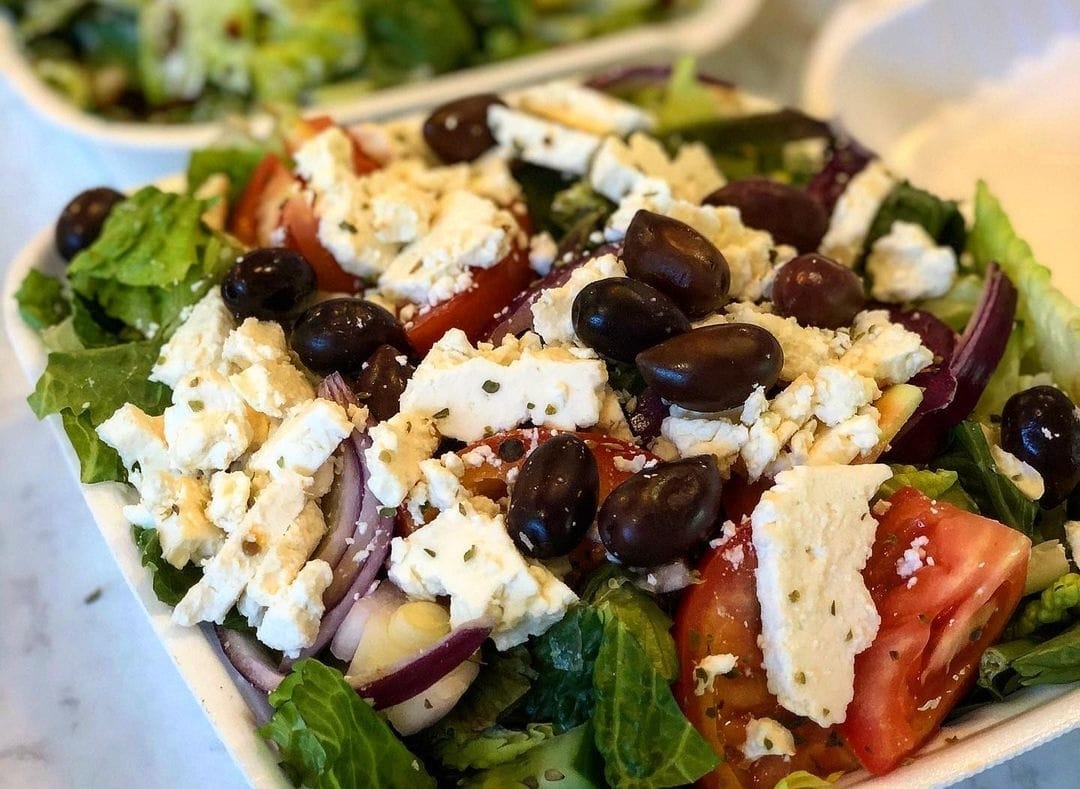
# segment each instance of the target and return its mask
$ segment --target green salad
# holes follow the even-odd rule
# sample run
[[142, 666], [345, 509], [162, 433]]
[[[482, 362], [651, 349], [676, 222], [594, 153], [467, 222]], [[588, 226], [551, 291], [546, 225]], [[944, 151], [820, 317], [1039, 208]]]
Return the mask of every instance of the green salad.
[[699, 74], [688, 59], [671, 68], [643, 67], [451, 100], [424, 116], [344, 127], [319, 119], [284, 118], [271, 139], [239, 139], [192, 154], [185, 192], [89, 190], [71, 200], [55, 226], [64, 277], [31, 270], [15, 299], [50, 354], [28, 403], [39, 417], [59, 415], [87, 483], [122, 482], [136, 547], [177, 627], [207, 623], [230, 663], [270, 704], [259, 729], [292, 780], [311, 787], [721, 787], [826, 787], [845, 772], [887, 773], [907, 763], [969, 709], [1006, 700], [1029, 686], [1080, 682], [1080, 309], [1056, 288], [985, 183], [975, 184], [970, 207], [919, 189], [830, 125]]
[[18, 36], [37, 76], [78, 108], [110, 119], [173, 123], [213, 120], [227, 114], [244, 112], [268, 102], [309, 104], [334, 95], [353, 95], [479, 64], [505, 60], [672, 17], [698, 5], [696, 0], [347, 0], [0, 0], [15, 19]]

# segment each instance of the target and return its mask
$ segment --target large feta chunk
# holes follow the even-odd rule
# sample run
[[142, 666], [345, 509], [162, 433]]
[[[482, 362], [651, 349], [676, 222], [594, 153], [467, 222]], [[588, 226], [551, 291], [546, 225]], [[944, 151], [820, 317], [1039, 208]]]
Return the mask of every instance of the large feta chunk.
[[139, 476], [154, 470], [167, 470], [172, 466], [165, 439], [163, 416], [151, 417], [133, 404], [127, 403], [118, 409], [95, 429], [100, 439], [117, 451], [132, 483], [138, 488]]
[[868, 501], [892, 472], [884, 465], [801, 467], [778, 473], [774, 487], [765, 492], [751, 515], [752, 537], [758, 560], [756, 587], [761, 608], [762, 630], [761, 643], [769, 690], [784, 708], [826, 727], [843, 721], [853, 694], [855, 655], [869, 647], [881, 622], [861, 574], [871, 550], [877, 524], [869, 513]]
[[605, 139], [593, 160], [589, 174], [590, 183], [595, 191], [617, 203], [637, 188], [649, 177], [665, 181], [674, 197], [697, 204], [709, 194], [724, 185], [725, 180], [716, 167], [713, 158], [701, 143], [689, 143], [680, 147], [674, 159], [670, 158], [662, 145], [656, 139], [640, 133], [632, 135], [626, 143], [614, 136]]
[[469, 442], [531, 420], [535, 425], [567, 430], [594, 425], [598, 421], [606, 383], [606, 368], [590, 349], [555, 346], [541, 348], [538, 336], [529, 332], [519, 339], [509, 336], [498, 346], [482, 343], [474, 348], [461, 330], [453, 329], [437, 342], [416, 370], [401, 396], [401, 409], [433, 417], [441, 435]]
[[379, 287], [393, 298], [431, 305], [444, 301], [470, 287], [473, 280], [470, 268], [491, 268], [507, 255], [514, 240], [517, 223], [512, 215], [489, 200], [460, 189], [450, 193], [440, 201], [438, 214], [429, 231], [405, 248], [392, 261], [379, 279]]
[[228, 536], [221, 547], [205, 564], [202, 578], [190, 588], [173, 612], [173, 622], [189, 627], [201, 621], [221, 622], [239, 598], [268, 550], [300, 515], [307, 502], [304, 477], [284, 470], [276, 477], [271, 479], [260, 491], [239, 527]]
[[249, 605], [260, 606], [269, 606], [273, 601], [295, 578], [325, 533], [326, 526], [322, 511], [316, 503], [309, 500], [295, 520], [287, 526], [283, 534], [271, 543], [264, 552], [244, 593]]
[[216, 471], [210, 478], [210, 498], [206, 508], [206, 517], [226, 533], [231, 533], [239, 527], [247, 511], [251, 488], [250, 478], [243, 471]]
[[255, 435], [246, 404], [221, 372], [207, 368], [183, 376], [173, 387], [173, 404], [164, 411], [164, 430], [172, 465], [184, 473], [209, 472], [226, 468], [247, 451]]
[[725, 418], [708, 419], [668, 416], [661, 423], [661, 435], [676, 447], [679, 456], [684, 457], [706, 454], [714, 456], [722, 473], [726, 474], [734, 462], [738, 459], [740, 451], [749, 439], [749, 429], [744, 425]]
[[288, 410], [315, 397], [315, 390], [302, 372], [288, 361], [262, 361], [248, 367], [241, 372], [233, 374], [229, 379], [233, 387], [248, 405], [256, 411], [274, 418], [283, 418]]
[[531, 306], [534, 329], [546, 344], [572, 344], [576, 338], [572, 322], [572, 305], [579, 293], [590, 283], [609, 278], [626, 276], [626, 267], [614, 254], [606, 254], [591, 259], [572, 271], [568, 279], [563, 285], [543, 290]]
[[225, 306], [218, 288], [211, 288], [203, 298], [191, 308], [190, 314], [162, 347], [159, 357], [149, 376], [150, 380], [160, 382], [174, 388], [181, 379], [192, 372], [206, 368], [221, 369], [223, 342], [233, 327], [233, 318]]
[[365, 461], [369, 475], [368, 483], [379, 502], [388, 507], [397, 507], [422, 475], [421, 462], [431, 457], [437, 448], [439, 440], [433, 421], [429, 416], [409, 410], [404, 409], [389, 419], [373, 426], [370, 430], [371, 446], [365, 450]]
[[238, 370], [244, 370], [250, 366], [265, 362], [287, 362], [289, 358], [288, 346], [282, 327], [275, 321], [261, 321], [250, 316], [229, 333], [221, 347], [221, 353], [224, 360]]
[[253, 472], [262, 471], [274, 475], [285, 469], [305, 477], [312, 477], [336, 449], [342, 440], [351, 434], [354, 426], [343, 408], [334, 402], [321, 398], [315, 398], [296, 406], [288, 412], [283, 421], [273, 429], [265, 442], [251, 457], [248, 463], [248, 470]]
[[897, 182], [879, 160], [873, 160], [852, 178], [837, 201], [830, 219], [830, 225], [820, 245], [821, 252], [846, 266], [853, 266], [861, 254], [872, 223], [882, 204]]
[[840, 364], [876, 381], [881, 386], [904, 383], [933, 362], [933, 353], [923, 345], [919, 335], [890, 320], [885, 310], [869, 310], [856, 314], [851, 331], [852, 345], [840, 359]]
[[655, 123], [651, 115], [638, 106], [570, 80], [555, 80], [525, 88], [516, 94], [515, 99], [518, 106], [527, 111], [562, 124], [595, 134], [625, 136], [635, 131], [652, 128]]
[[832, 426], [853, 417], [860, 408], [876, 400], [881, 393], [873, 378], [864, 377], [852, 369], [835, 364], [828, 364], [819, 368], [814, 377], [814, 416], [824, 424]]
[[302, 649], [314, 644], [324, 612], [323, 594], [333, 579], [332, 569], [324, 560], [309, 561], [284, 591], [276, 597], [266, 610], [256, 632], [257, 637], [261, 642], [274, 649], [279, 649], [291, 658], [297, 657]]
[[888, 234], [875, 241], [866, 263], [866, 269], [872, 281], [871, 296], [876, 300], [889, 303], [902, 303], [942, 296], [953, 286], [957, 272], [957, 259], [953, 248], [938, 245], [921, 225], [896, 220]]
[[530, 114], [499, 105], [491, 105], [488, 109], [488, 124], [492, 134], [500, 146], [510, 151], [515, 158], [572, 175], [584, 175], [588, 170], [590, 161], [601, 143], [601, 137], [540, 118]]
[[206, 482], [194, 477], [180, 476], [164, 471], [150, 471], [143, 477], [140, 489], [142, 498], [141, 505], [150, 513], [159, 537], [163, 558], [174, 567], [181, 568], [190, 562], [205, 559], [213, 555], [221, 545], [224, 533], [205, 516], [208, 493]]
[[815, 465], [845, 464], [866, 455], [879, 444], [881, 437], [880, 414], [874, 406], [864, 406], [852, 417], [834, 425], [819, 429], [815, 434], [804, 459], [805, 463]]
[[490, 619], [494, 624], [492, 637], [499, 651], [507, 649], [545, 631], [562, 617], [569, 605], [576, 601], [576, 595], [541, 564], [526, 561], [517, 550], [507, 531], [502, 514], [479, 511], [470, 501], [442, 512], [430, 523], [405, 538], [398, 537], [392, 540], [389, 579], [411, 597], [430, 600], [443, 595], [450, 596], [450, 623], [454, 628], [479, 619]]

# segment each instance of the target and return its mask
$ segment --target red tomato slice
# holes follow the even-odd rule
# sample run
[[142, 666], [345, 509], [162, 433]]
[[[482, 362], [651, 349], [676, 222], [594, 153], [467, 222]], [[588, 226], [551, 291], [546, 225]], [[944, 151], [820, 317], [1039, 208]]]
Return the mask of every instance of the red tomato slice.
[[271, 153], [266, 155], [253, 172], [231, 214], [229, 229], [232, 234], [247, 246], [258, 247], [269, 245], [271, 233], [278, 225], [283, 204], [295, 190], [296, 179], [277, 155]]
[[[855, 658], [855, 696], [841, 729], [864, 767], [878, 775], [892, 769], [927, 740], [976, 679], [978, 662], [985, 649], [997, 640], [1022, 595], [1030, 546], [1029, 538], [997, 522], [930, 499], [909, 487], [892, 495], [889, 509], [879, 521], [876, 542], [864, 576], [883, 623], [871, 647]], [[927, 537], [925, 564], [908, 579], [899, 576], [896, 565], [917, 538]]]
[[361, 284], [358, 278], [342, 269], [332, 254], [323, 246], [318, 237], [318, 220], [306, 194], [297, 193], [289, 197], [280, 212], [280, 221], [285, 233], [284, 245], [302, 254], [312, 266], [316, 274], [319, 289], [327, 291], [354, 293], [360, 289]]
[[508, 306], [515, 297], [528, 286], [534, 276], [529, 264], [527, 250], [516, 245], [503, 260], [488, 269], [472, 268], [473, 284], [469, 289], [419, 315], [406, 325], [406, 332], [413, 346], [421, 356], [452, 327], [462, 329], [473, 344], [482, 338], [485, 330], [495, 321], [495, 316]]
[[[835, 731], [821, 727], [782, 708], [768, 689], [758, 637], [761, 627], [755, 580], [756, 560], [749, 523], [745, 519], [728, 541], [708, 553], [699, 568], [701, 582], [688, 588], [681, 599], [675, 621], [674, 635], [680, 662], [680, 674], [673, 691], [685, 715], [725, 761], [698, 782], [700, 787], [771, 787], [792, 771], [805, 770], [820, 776], [856, 769], [858, 764]], [[766, 756], [750, 762], [740, 750], [746, 739], [745, 727], [751, 718], [772, 717], [794, 733], [797, 753], [788, 760], [778, 756]], [[731, 676], [719, 676], [699, 696], [695, 668], [705, 656], [728, 653], [737, 657], [737, 664]]]
[[[319, 133], [336, 125], [332, 118], [328, 116], [315, 116], [306, 118], [297, 119], [289, 128], [286, 134], [285, 144], [290, 154]], [[359, 176], [379, 169], [380, 165], [377, 160], [365, 152], [356, 138], [343, 129], [352, 143], [354, 172]]]

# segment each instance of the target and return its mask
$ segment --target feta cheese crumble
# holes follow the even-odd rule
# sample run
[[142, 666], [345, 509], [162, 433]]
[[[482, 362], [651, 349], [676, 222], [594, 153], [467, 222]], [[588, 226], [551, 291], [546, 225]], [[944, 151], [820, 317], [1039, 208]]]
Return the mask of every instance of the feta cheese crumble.
[[897, 182], [879, 160], [873, 160], [851, 179], [837, 201], [830, 219], [830, 225], [820, 245], [821, 253], [848, 267], [853, 266], [860, 256], [873, 220], [882, 204]]
[[866, 270], [872, 280], [871, 295], [876, 300], [889, 303], [902, 303], [942, 296], [953, 286], [957, 272], [957, 259], [953, 248], [938, 245], [921, 225], [898, 221], [893, 223], [890, 232], [875, 242], [867, 258]]
[[695, 687], [694, 692], [696, 696], [702, 696], [710, 688], [717, 677], [730, 673], [735, 669], [737, 662], [737, 657], [729, 653], [709, 654], [696, 663], [694, 670]]
[[795, 754], [795, 744], [793, 734], [785, 727], [774, 719], [768, 718], [753, 718], [746, 724], [746, 739], [742, 747], [743, 753], [748, 760], [753, 761], [766, 756], [776, 756], [789, 757]]

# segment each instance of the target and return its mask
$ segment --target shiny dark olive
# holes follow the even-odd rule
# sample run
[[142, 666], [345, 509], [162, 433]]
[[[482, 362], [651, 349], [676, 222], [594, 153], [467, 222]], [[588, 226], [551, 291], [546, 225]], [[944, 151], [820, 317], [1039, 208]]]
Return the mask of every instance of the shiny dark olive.
[[1080, 483], [1080, 419], [1075, 406], [1067, 395], [1052, 386], [1045, 385], [1033, 387], [1015, 394], [1006, 402], [1001, 415], [1001, 447], [1039, 471], [1045, 483], [1045, 492], [1040, 502], [1047, 507], [1055, 507], [1069, 497]]
[[832, 329], [850, 325], [856, 314], [865, 307], [866, 299], [862, 281], [853, 271], [826, 257], [812, 253], [798, 256], [781, 267], [775, 277], [772, 294], [776, 311], [782, 315], [795, 318], [801, 325]]
[[450, 164], [474, 160], [496, 144], [487, 124], [487, 112], [489, 107], [496, 104], [505, 105], [501, 98], [494, 94], [478, 94], [455, 100], [439, 107], [425, 120], [422, 130], [423, 136], [428, 145], [443, 162]]
[[638, 354], [636, 364], [644, 379], [663, 399], [687, 409], [709, 412], [722, 411], [742, 405], [757, 386], [771, 387], [777, 380], [783, 365], [783, 351], [775, 337], [768, 331], [755, 325], [732, 323], [699, 328], [675, 337]]
[[263, 248], [250, 251], [236, 261], [222, 281], [221, 292], [224, 303], [239, 322], [251, 316], [260, 320], [284, 321], [293, 317], [315, 292], [317, 285], [315, 272], [309, 262], [300, 253], [284, 248]]
[[598, 469], [594, 456], [583, 440], [573, 434], [565, 433], [545, 441], [528, 456], [522, 465], [512, 492], [507, 520], [508, 532], [522, 553], [532, 558], [548, 558], [566, 554], [578, 545], [593, 522], [596, 513], [599, 487]]
[[645, 210], [638, 210], [626, 230], [623, 255], [629, 276], [650, 285], [668, 295], [690, 319], [700, 318], [721, 308], [728, 300], [730, 273], [727, 262], [715, 245], [686, 223]]
[[415, 369], [401, 351], [391, 345], [382, 345], [375, 351], [362, 368], [354, 387], [357, 398], [368, 407], [372, 418], [380, 422], [389, 419], [400, 411], [400, 397]]
[[55, 242], [58, 252], [68, 262], [77, 254], [94, 243], [100, 235], [104, 223], [114, 206], [126, 199], [124, 194], [107, 187], [99, 187], [84, 191], [71, 200], [62, 210], [55, 226]]
[[653, 567], [686, 557], [709, 537], [720, 517], [722, 482], [715, 460], [710, 456], [699, 456], [656, 465], [634, 474], [611, 492], [602, 505], [598, 517], [599, 536], [608, 552], [625, 564], [634, 567]]
[[606, 358], [631, 364], [638, 353], [667, 339], [690, 330], [690, 322], [669, 297], [649, 285], [623, 276], [604, 279], [588, 284], [574, 300], [571, 313], [574, 331], [580, 340]]
[[730, 182], [703, 199], [704, 204], [739, 208], [742, 223], [749, 227], [769, 232], [776, 243], [792, 245], [801, 253], [817, 250], [828, 228], [828, 216], [820, 204], [801, 189], [765, 178], [756, 177]]
[[412, 350], [403, 328], [396, 318], [383, 308], [371, 302], [356, 298], [336, 298], [318, 303], [305, 311], [295, 323], [290, 339], [291, 347], [307, 367], [317, 374], [326, 375], [336, 371], [350, 377], [359, 373], [364, 362], [382, 345], [391, 345], [402, 353], [411, 354]]

